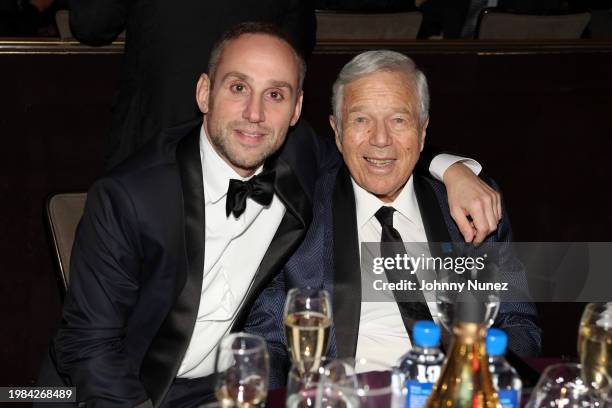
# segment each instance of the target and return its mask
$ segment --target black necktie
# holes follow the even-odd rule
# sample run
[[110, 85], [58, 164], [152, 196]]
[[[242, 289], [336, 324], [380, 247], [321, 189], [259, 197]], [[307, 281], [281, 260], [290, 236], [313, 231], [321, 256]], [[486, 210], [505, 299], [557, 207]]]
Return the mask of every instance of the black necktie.
[[[383, 206], [376, 212], [375, 216], [382, 226], [381, 243], [381, 256], [385, 258], [395, 258], [398, 254], [402, 256], [406, 253], [402, 237], [399, 233], [393, 226], [393, 214], [396, 210], [392, 207], [387, 206]], [[432, 316], [426, 304], [422, 291], [418, 290], [412, 292], [411, 301], [409, 302], [398, 300], [399, 295], [394, 290], [394, 295], [401, 313], [403, 320], [409, 335], [412, 336], [411, 330], [415, 321], [420, 320], [431, 320]], [[410, 271], [390, 269], [385, 268], [385, 272], [387, 279], [390, 283], [397, 283], [404, 279], [415, 282], [417, 288], [420, 288], [420, 284], [415, 273], [411, 275]]]
[[226, 201], [226, 214], [228, 217], [231, 212], [237, 218], [245, 211], [247, 198], [250, 197], [259, 204], [265, 206], [271, 203], [274, 193], [274, 189], [275, 171], [266, 171], [246, 181], [242, 181], [234, 179], [230, 179], [229, 184]]

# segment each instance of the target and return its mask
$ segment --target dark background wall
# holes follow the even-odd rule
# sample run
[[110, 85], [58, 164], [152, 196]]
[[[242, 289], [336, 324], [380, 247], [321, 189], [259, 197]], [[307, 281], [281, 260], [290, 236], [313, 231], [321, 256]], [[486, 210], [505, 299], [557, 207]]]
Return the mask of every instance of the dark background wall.
[[[551, 43], [547, 44], [505, 43], [416, 42], [384, 45], [412, 55], [429, 77], [432, 102], [428, 142], [476, 157], [502, 186], [514, 227], [516, 241], [611, 241], [612, 175], [609, 156], [612, 149], [612, 43]], [[120, 65], [121, 48], [92, 49], [60, 44], [33, 45], [0, 43], [0, 132], [1, 142], [0, 179], [0, 269], [3, 278], [0, 287], [0, 385], [28, 385], [34, 382], [41, 357], [60, 316], [61, 306], [43, 213], [45, 198], [57, 191], [84, 191], [102, 171], [102, 157]], [[354, 54], [368, 47], [378, 48], [380, 44], [360, 45], [320, 44], [312, 57], [305, 87], [306, 100], [303, 114], [319, 132], [328, 134], [329, 90], [337, 72]], [[576, 328], [583, 304], [539, 304], [543, 327], [545, 355], [575, 355]]]

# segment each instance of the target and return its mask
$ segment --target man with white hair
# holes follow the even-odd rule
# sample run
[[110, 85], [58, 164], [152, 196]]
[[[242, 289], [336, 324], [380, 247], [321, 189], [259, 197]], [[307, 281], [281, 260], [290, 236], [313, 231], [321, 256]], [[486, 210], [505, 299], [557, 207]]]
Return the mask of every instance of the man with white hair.
[[302, 106], [305, 63], [286, 35], [276, 27], [261, 23], [243, 23], [230, 29], [213, 49], [208, 72], [201, 75], [194, 92], [202, 118], [170, 129], [129, 160], [97, 181], [88, 193], [85, 211], [77, 231], [71, 257], [70, 287], [64, 305], [62, 322], [42, 370], [39, 385], [74, 385], [77, 389], [77, 402], [84, 406], [192, 407], [214, 398], [215, 351], [221, 339], [229, 333], [242, 330], [254, 300], [300, 244], [310, 223], [312, 190], [320, 168], [331, 158], [325, 158], [326, 144], [310, 132], [295, 132], [287, 138], [288, 130], [298, 122]]
[[[429, 118], [429, 97], [427, 79], [410, 58], [393, 51], [380, 50], [361, 53], [343, 67], [333, 87], [331, 125], [335, 134], [335, 140], [344, 162], [321, 177], [315, 191], [313, 221], [303, 243], [286, 265], [283, 271], [260, 297], [262, 303], [282, 305], [286, 289], [308, 286], [326, 288], [332, 296], [333, 321], [328, 352], [329, 357], [367, 357], [393, 364], [411, 345], [411, 327], [416, 320], [431, 319], [435, 312], [431, 303], [369, 302], [362, 300], [363, 277], [360, 272], [360, 243], [367, 242], [462, 242], [463, 238], [457, 225], [453, 220], [443, 183], [412, 173], [424, 145]], [[529, 303], [503, 303], [495, 324], [508, 332], [510, 349], [521, 356], [539, 353], [541, 340], [534, 306]], [[249, 319], [255, 323], [249, 330], [265, 335], [270, 343], [283, 342], [282, 311], [256, 306]], [[508, 217], [504, 212], [498, 229], [486, 238], [485, 242], [507, 242], [512, 239]], [[520, 264], [512, 260], [511, 277], [515, 286], [525, 287], [525, 274]], [[273, 374], [273, 383], [276, 375], [282, 379], [283, 373]], [[437, 250], [430, 246], [431, 253]]]

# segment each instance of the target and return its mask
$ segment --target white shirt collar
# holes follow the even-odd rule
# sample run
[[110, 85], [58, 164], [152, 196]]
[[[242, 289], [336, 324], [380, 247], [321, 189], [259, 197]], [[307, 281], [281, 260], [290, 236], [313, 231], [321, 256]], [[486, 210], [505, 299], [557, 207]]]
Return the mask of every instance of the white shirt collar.
[[[215, 203], [222, 199], [226, 196], [230, 178], [245, 181], [252, 177], [252, 176], [245, 178], [239, 175], [217, 152], [209, 141], [204, 129], [204, 125], [202, 125], [200, 135], [200, 154], [201, 158], [205, 193], [206, 191], [205, 200]], [[263, 165], [256, 170], [253, 176], [263, 171]]]
[[394, 207], [397, 211], [417, 226], [422, 228], [423, 225], [414, 188], [413, 177], [411, 175], [397, 198], [392, 203], [386, 203], [382, 201], [374, 195], [368, 192], [357, 184], [351, 176], [354, 191], [357, 217], [357, 227], [360, 229], [366, 224], [383, 205]]

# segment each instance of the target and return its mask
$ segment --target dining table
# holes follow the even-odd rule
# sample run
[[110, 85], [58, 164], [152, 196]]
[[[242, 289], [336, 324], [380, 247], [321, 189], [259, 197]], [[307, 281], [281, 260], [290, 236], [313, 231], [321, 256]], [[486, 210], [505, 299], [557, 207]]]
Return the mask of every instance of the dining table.
[[[538, 377], [544, 370], [548, 366], [564, 362], [575, 362], [574, 359], [567, 357], [537, 357], [521, 358], [515, 355], [509, 359], [511, 363], [517, 370], [524, 384], [521, 399], [521, 407], [525, 406], [530, 396], [532, 390]], [[266, 408], [280, 408], [285, 407], [286, 393], [285, 388], [269, 390], [266, 403]]]

